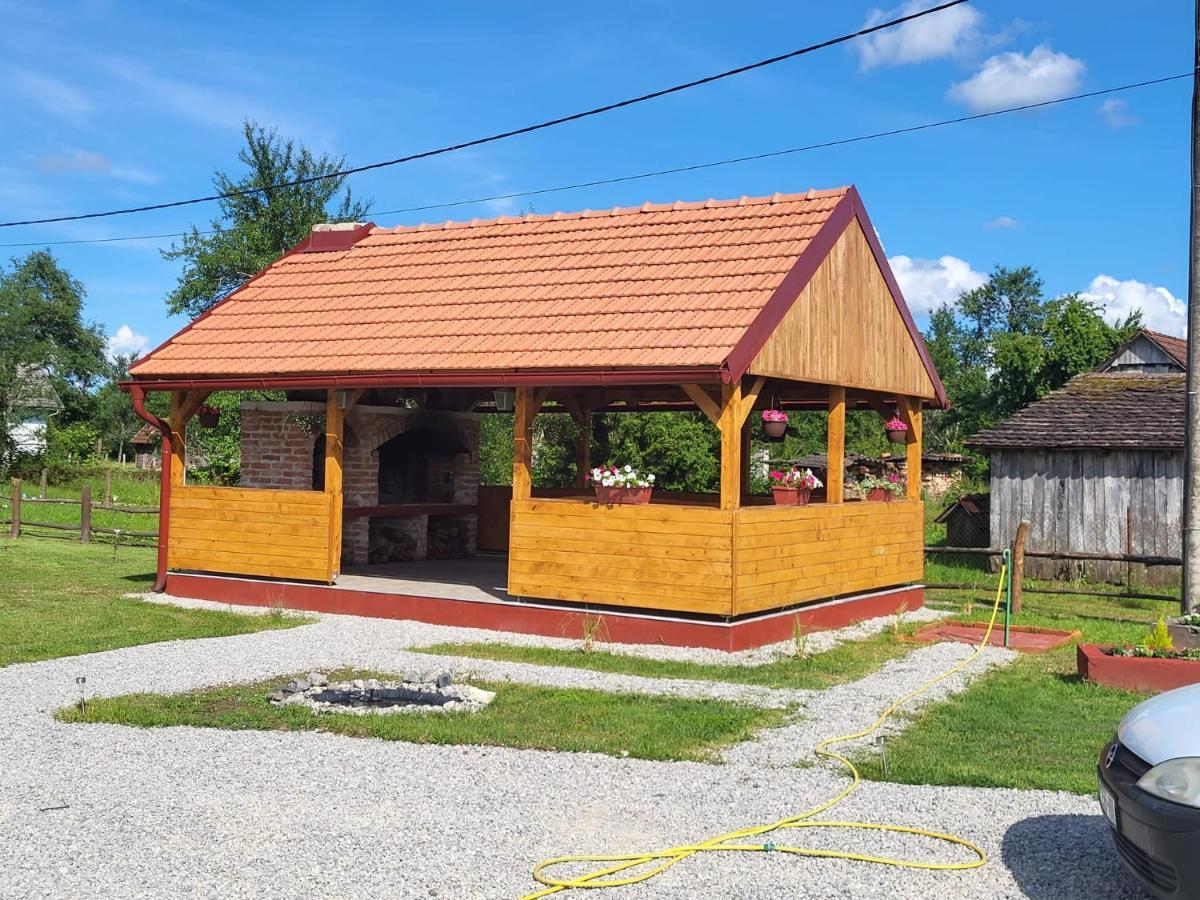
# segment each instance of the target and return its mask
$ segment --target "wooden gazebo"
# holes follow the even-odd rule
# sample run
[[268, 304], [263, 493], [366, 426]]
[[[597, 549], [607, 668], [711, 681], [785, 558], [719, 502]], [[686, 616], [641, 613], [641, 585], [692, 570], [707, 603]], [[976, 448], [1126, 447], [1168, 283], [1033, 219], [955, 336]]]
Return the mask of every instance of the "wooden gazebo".
[[[611, 615], [730, 625], [774, 617], [778, 625], [757, 631], [765, 640], [791, 625], [781, 610], [919, 605], [923, 535], [920, 477], [922, 408], [945, 403], [942, 389], [856, 191], [844, 190], [406, 227], [318, 226], [310, 237], [133, 367], [127, 387], [140, 414], [162, 430], [164, 463], [159, 588], [227, 599], [262, 600], [268, 587], [309, 608], [348, 608], [343, 530], [363, 516], [472, 515], [472, 526], [507, 549], [507, 590], [491, 604], [500, 609], [600, 609]], [[587, 435], [596, 412], [699, 409], [720, 429], [720, 490], [712, 496], [657, 491], [648, 506], [601, 506], [584, 487], [541, 491], [532, 486], [533, 419], [550, 409], [569, 413], [581, 424], [578, 470], [589, 468]], [[342, 493], [352, 476], [345, 454], [347, 416], [357, 436], [368, 434], [367, 413], [468, 416], [490, 408], [495, 390], [516, 392], [512, 491], [497, 522], [495, 490], [487, 498], [457, 473], [466, 487], [435, 502], [353, 504]], [[292, 479], [287, 489], [244, 486], [255, 452], [243, 442], [243, 487], [189, 485], [184, 442], [187, 422], [213, 390], [276, 389], [324, 416], [320, 477]], [[747, 494], [748, 431], [768, 402], [790, 410], [828, 410], [827, 486], [809, 506], [779, 507]], [[842, 468], [846, 412], [857, 407], [901, 416], [908, 423], [907, 494], [890, 504], [847, 499]], [[385, 588], [367, 606], [372, 613], [489, 625], [497, 611], [438, 590], [425, 597], [411, 586], [389, 605]], [[145, 393], [171, 391], [171, 415], [165, 422], [144, 411]], [[282, 471], [304, 453], [287, 448], [259, 470]], [[506, 628], [545, 629], [508, 616]]]

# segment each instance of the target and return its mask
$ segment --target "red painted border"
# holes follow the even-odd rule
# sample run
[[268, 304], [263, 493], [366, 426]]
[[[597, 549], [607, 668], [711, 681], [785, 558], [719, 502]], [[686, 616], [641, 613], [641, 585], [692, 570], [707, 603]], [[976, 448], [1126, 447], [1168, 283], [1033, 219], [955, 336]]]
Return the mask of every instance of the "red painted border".
[[[334, 589], [318, 585], [216, 576], [169, 573], [166, 590], [171, 595], [248, 606], [280, 604], [289, 609], [393, 619], [556, 637], [579, 637], [582, 632], [583, 617], [598, 614], [586, 609], [500, 601], [483, 602]], [[797, 617], [804, 631], [827, 630], [924, 606], [924, 589], [918, 585], [815, 603], [782, 613], [772, 613], [731, 622], [685, 619], [654, 612], [634, 613], [602, 612], [607, 640], [617, 643], [656, 644], [738, 651], [790, 639]]]
[[1077, 665], [1079, 674], [1087, 680], [1131, 691], [1146, 692], [1161, 692], [1193, 684], [1200, 683], [1200, 661], [1177, 659], [1163, 659], [1113, 656], [1104, 652], [1105, 648], [1095, 644], [1079, 644], [1077, 650]]

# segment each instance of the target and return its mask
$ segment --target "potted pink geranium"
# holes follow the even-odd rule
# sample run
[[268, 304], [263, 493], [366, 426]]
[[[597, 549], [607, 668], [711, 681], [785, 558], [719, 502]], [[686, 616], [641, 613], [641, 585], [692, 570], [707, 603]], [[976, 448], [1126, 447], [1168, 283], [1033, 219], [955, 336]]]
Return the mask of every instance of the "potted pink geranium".
[[770, 471], [769, 476], [772, 483], [771, 490], [775, 504], [779, 506], [800, 505], [808, 505], [813, 489], [823, 486], [822, 482], [810, 469], [794, 467], [787, 471]]
[[887, 438], [891, 443], [899, 444], [903, 444], [907, 442], [908, 425], [901, 419], [897, 416], [894, 416], [885, 422], [885, 430]]
[[640, 474], [628, 464], [623, 467], [608, 465], [592, 469], [590, 479], [596, 494], [597, 502], [608, 505], [615, 504], [632, 504], [637, 505], [649, 503], [655, 478], [653, 474]]
[[877, 476], [869, 475], [859, 480], [858, 485], [869, 501], [876, 502], [891, 502], [895, 496], [904, 490], [904, 484], [898, 473], [890, 472], [883, 476]]
[[763, 432], [765, 437], [769, 440], [777, 442], [783, 440], [788, 426], [788, 415], [781, 409], [769, 408], [762, 411]]
[[215, 406], [203, 405], [197, 409], [197, 416], [202, 427], [209, 429], [217, 428], [221, 410]]

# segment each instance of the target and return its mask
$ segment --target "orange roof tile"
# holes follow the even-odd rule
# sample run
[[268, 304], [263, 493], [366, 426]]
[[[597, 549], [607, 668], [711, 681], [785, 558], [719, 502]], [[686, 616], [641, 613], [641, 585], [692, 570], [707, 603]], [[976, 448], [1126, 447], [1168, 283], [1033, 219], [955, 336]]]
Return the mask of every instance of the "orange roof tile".
[[857, 197], [850, 188], [759, 198], [666, 204], [564, 214], [505, 216], [491, 220], [348, 231], [347, 249], [326, 249], [339, 239], [325, 231], [320, 250], [298, 246], [133, 367], [132, 376], [141, 379], [588, 368], [720, 367], [756, 322], [767, 303], [839, 205]]

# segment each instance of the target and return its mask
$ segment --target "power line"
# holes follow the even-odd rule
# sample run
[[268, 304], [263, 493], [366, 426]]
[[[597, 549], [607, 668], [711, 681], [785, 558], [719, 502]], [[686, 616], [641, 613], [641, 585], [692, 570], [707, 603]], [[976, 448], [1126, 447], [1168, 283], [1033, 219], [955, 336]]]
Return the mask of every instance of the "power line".
[[[688, 82], [530, 125], [455, 144], [392, 159], [344, 169], [327, 174], [310, 176], [272, 186], [278, 188], [301, 185], [393, 166], [487, 144], [595, 116], [708, 84], [834, 46], [881, 31], [969, 2], [969, 0], [949, 0], [934, 7], [899, 17], [844, 35]], [[99, 212], [0, 223], [0, 228], [100, 218], [186, 206], [263, 192], [261, 188], [248, 188], [195, 198]]]
[[[928, 130], [1117, 93], [1193, 77], [1192, 71], [1074, 95], [981, 113], [785, 149], [640, 173], [504, 194], [372, 212], [372, 217], [444, 209], [495, 201], [522, 198], [591, 187], [615, 184], [738, 164]], [[182, 237], [193, 232], [118, 237], [0, 244], [0, 248], [12, 248], [124, 242]], [[214, 231], [198, 231], [202, 236]]]

